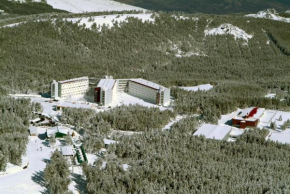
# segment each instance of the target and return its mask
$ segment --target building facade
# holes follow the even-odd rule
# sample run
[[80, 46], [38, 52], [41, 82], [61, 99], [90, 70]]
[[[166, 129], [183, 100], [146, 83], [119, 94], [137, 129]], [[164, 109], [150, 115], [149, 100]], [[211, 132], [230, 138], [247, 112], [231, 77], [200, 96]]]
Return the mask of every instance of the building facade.
[[138, 79], [131, 79], [129, 80], [128, 93], [133, 96], [140, 98], [148, 102], [155, 104], [164, 106], [169, 105], [170, 99], [170, 89], [152, 82], [140, 78]]
[[152, 82], [140, 78], [138, 79], [113, 79], [112, 77], [108, 77], [105, 79], [100, 79], [99, 83], [95, 89], [94, 101], [99, 104], [106, 106], [110, 104], [114, 100], [117, 98], [117, 92], [124, 92], [148, 102], [159, 105], [165, 106], [169, 105], [170, 101], [170, 89]]
[[106, 106], [112, 103], [115, 98], [116, 98], [117, 90], [116, 80], [111, 77], [107, 77], [106, 79], [101, 79], [95, 89], [94, 96], [94, 101], [99, 104], [105, 106]]
[[62, 98], [67, 98], [79, 96], [83, 96], [89, 88], [89, 81], [88, 77], [79, 77], [81, 78], [77, 78], [63, 81], [58, 81], [58, 82], [54, 80], [53, 81], [51, 84], [51, 98], [55, 99]]

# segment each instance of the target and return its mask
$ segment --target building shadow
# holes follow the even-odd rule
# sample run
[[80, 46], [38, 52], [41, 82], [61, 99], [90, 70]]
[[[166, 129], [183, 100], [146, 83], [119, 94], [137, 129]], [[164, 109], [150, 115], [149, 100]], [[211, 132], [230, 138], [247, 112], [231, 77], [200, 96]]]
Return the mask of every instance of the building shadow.
[[86, 186], [86, 182], [82, 175], [77, 174], [73, 173], [72, 174], [72, 182], [73, 180], [76, 184], [75, 187], [79, 192], [80, 194], [84, 194], [88, 193], [87, 190]]
[[225, 124], [226, 125], [232, 126], [232, 119], [228, 120]]
[[48, 137], [47, 136], [46, 133], [42, 133], [44, 134], [39, 134], [38, 137], [39, 139], [44, 140]]
[[46, 140], [42, 142], [43, 145], [47, 147], [50, 147], [49, 141], [47, 140]]
[[50, 160], [48, 159], [43, 159], [42, 161], [46, 163], [46, 164], [50, 163]]

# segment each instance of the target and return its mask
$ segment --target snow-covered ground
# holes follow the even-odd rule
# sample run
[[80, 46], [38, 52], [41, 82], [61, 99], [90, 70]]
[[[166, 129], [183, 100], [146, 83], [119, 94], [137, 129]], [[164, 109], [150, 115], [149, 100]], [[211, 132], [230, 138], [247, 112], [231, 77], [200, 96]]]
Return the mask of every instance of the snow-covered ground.
[[124, 105], [139, 105], [147, 107], [156, 107], [160, 109], [160, 110], [164, 110], [168, 109], [166, 107], [158, 106], [154, 104], [147, 102], [141, 99], [130, 95], [126, 93], [117, 93], [117, 100], [114, 101], [111, 105], [111, 107], [114, 107]]
[[167, 125], [163, 127], [162, 131], [167, 130], [169, 130], [173, 124], [174, 124], [180, 121], [182, 119], [187, 117], [185, 116], [178, 115], [173, 119], [171, 119], [171, 120]]
[[114, 23], [116, 22], [120, 23], [121, 22], [125, 22], [129, 21], [127, 19], [131, 17], [132, 18], [136, 18], [142, 20], [142, 22], [149, 21], [147, 22], [152, 22], [156, 21], [152, 18], [152, 14], [148, 14], [142, 13], [144, 14], [122, 14], [106, 15], [89, 17], [77, 18], [67, 18], [66, 21], [70, 21], [74, 23], [78, 23], [79, 26], [81, 26], [85, 25], [87, 29], [88, 28], [91, 29], [92, 25], [95, 23], [98, 28], [98, 26], [103, 27], [101, 26], [105, 25], [109, 28], [113, 27]]
[[223, 35], [228, 34], [233, 35], [235, 39], [242, 39], [246, 41], [247, 41], [252, 38], [253, 38], [253, 35], [248, 34], [243, 30], [231, 24], [226, 23], [219, 26], [220, 27], [210, 29], [206, 29], [204, 32], [206, 36], [211, 35]]
[[261, 11], [256, 14], [250, 14], [246, 15], [246, 17], [261, 18], [268, 19], [272, 20], [285, 22], [290, 23], [290, 18], [286, 18], [279, 16], [277, 12], [275, 11], [277, 10], [271, 9], [266, 9], [268, 10]]
[[201, 85], [190, 87], [179, 87], [182, 89], [189, 91], [196, 91], [200, 90], [203, 91], [207, 91], [213, 88], [214, 87], [210, 84], [203, 84], [205, 85]]
[[[59, 148], [62, 147], [62, 143], [57, 138], [56, 143], [52, 148], [49, 144], [48, 141], [40, 139], [41, 138], [34, 136], [36, 137], [29, 137], [29, 142], [27, 146], [27, 155], [23, 158], [28, 160], [28, 167], [25, 169], [21, 168], [21, 167], [9, 164], [6, 172], [0, 174], [0, 193], [10, 194], [27, 193], [32, 194], [45, 193], [46, 189], [44, 183], [44, 170], [47, 163], [50, 159], [51, 154], [57, 149], [61, 149]], [[72, 166], [74, 167], [70, 167], [71, 173], [79, 175], [83, 175], [81, 167], [77, 166]], [[75, 194], [79, 193], [76, 186], [76, 182], [72, 179], [69, 189]], [[93, 164], [98, 157], [92, 154], [87, 154], [88, 163]], [[38, 131], [42, 136], [46, 133], [46, 128], [38, 127]], [[78, 138], [78, 134], [72, 139], [74, 140]]]
[[74, 13], [94, 12], [109, 11], [119, 11], [138, 10], [145, 11], [145, 9], [121, 3], [111, 0], [46, 0], [48, 4], [52, 6], [53, 8], [58, 9], [65, 10]]
[[[34, 194], [43, 192], [45, 190], [43, 176], [43, 171], [46, 165], [46, 163], [50, 158], [51, 153], [55, 150], [43, 144], [44, 141], [39, 139], [38, 137], [29, 137], [29, 142], [27, 148], [27, 156], [29, 160], [29, 164], [27, 169], [23, 169], [17, 172], [8, 175], [0, 176], [0, 193], [10, 194], [25, 193]], [[44, 134], [45, 130], [38, 129]], [[42, 147], [42, 151], [40, 151], [40, 147]], [[59, 146], [59, 143], [54, 146]]]

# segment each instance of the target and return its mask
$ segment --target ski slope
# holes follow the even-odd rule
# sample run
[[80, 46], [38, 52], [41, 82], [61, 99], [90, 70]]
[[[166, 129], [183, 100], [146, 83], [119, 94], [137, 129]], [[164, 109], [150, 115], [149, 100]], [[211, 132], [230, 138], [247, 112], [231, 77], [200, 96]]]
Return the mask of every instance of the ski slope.
[[65, 10], [74, 13], [94, 12], [111, 11], [119, 11], [138, 10], [145, 11], [145, 9], [125, 4], [110, 0], [47, 0], [47, 4], [51, 5], [53, 8], [58, 9]]

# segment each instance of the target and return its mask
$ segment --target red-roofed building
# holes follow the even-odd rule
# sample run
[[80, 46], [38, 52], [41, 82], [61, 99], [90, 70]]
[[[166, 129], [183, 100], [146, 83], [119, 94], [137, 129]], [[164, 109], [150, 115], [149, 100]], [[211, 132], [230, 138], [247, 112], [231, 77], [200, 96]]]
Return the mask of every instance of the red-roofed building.
[[232, 120], [232, 125], [235, 126], [239, 127], [245, 129], [243, 128], [250, 127], [257, 127], [260, 121], [261, 116], [262, 117], [265, 110], [264, 108], [252, 107], [250, 108], [245, 109], [241, 112], [235, 117]]

